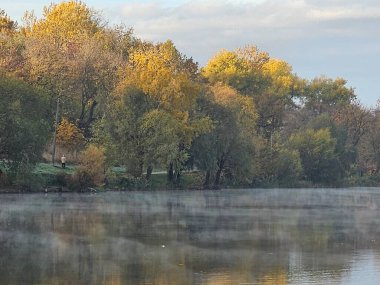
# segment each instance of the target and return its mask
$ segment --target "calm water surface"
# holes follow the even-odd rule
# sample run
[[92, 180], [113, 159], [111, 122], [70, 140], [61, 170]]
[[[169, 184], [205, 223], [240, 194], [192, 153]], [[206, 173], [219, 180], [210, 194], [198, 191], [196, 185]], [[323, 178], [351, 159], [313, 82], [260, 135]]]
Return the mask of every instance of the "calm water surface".
[[140, 284], [214, 284], [380, 284], [380, 189], [372, 188], [353, 189], [274, 189], [232, 190], [197, 192], [184, 191], [172, 192], [134, 192], [91, 194], [61, 194], [0, 195], [0, 284]]

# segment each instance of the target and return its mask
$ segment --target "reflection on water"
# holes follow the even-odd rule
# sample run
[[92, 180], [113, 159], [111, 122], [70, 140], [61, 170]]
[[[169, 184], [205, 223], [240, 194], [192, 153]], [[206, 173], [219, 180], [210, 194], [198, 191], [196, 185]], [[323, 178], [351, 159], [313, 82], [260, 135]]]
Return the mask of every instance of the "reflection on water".
[[380, 189], [359, 188], [355, 189], [266, 189], [195, 192], [131, 192], [96, 194], [66, 194], [0, 195], [0, 284], [211, 284], [215, 285], [230, 284], [380, 284]]

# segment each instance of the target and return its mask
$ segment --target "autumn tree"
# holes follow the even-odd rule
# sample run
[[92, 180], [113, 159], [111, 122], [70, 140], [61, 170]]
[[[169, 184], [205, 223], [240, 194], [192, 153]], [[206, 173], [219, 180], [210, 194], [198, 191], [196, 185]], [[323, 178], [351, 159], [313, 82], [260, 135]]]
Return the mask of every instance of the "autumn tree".
[[104, 183], [105, 177], [105, 159], [104, 150], [100, 147], [93, 144], [89, 144], [80, 154], [78, 167], [73, 175], [70, 187], [81, 191], [88, 187], [99, 186]]
[[217, 82], [223, 83], [232, 87], [243, 94], [249, 95], [261, 93], [262, 91], [268, 83], [263, 76], [262, 69], [265, 64], [269, 59], [269, 55], [265, 52], [261, 52], [254, 46], [248, 46], [245, 48], [234, 51], [222, 50], [209, 60], [206, 66], [202, 70], [202, 75], [212, 84], [219, 83]]
[[22, 52], [24, 45], [23, 37], [20, 33], [16, 22], [10, 19], [10, 18], [5, 12], [5, 11], [0, 9], [0, 68], [9, 74], [13, 74], [20, 75], [22, 74], [23, 59]]
[[11, 20], [4, 10], [0, 9], [0, 34], [7, 35], [11, 34], [15, 32], [17, 27], [17, 23], [15, 21]]
[[[122, 47], [121, 41], [125, 41], [126, 36], [117, 40], [116, 36], [124, 36], [121, 31], [111, 33], [102, 23], [96, 12], [87, 7], [84, 3], [76, 1], [69, 1], [58, 4], [53, 4], [45, 8], [42, 19], [37, 19], [30, 14], [28, 23], [24, 28], [26, 39], [25, 57], [27, 62], [26, 66], [28, 80], [48, 90], [51, 95], [51, 105], [53, 109], [58, 97], [63, 99], [63, 108], [67, 115], [77, 120], [77, 125], [85, 131], [85, 135], [89, 136], [90, 127], [94, 120], [96, 108], [103, 99], [111, 93], [118, 80], [118, 70], [123, 69], [123, 53], [117, 49]], [[124, 32], [129, 34], [129, 30]]]
[[70, 122], [67, 118], [63, 118], [58, 126], [57, 131], [57, 135], [56, 139], [58, 144], [66, 148], [70, 151], [76, 151], [83, 147], [85, 140], [83, 133], [76, 125]]
[[131, 54], [127, 70], [124, 86], [133, 86], [141, 91], [152, 100], [156, 102], [155, 108], [171, 116], [178, 128], [177, 133], [179, 139], [175, 153], [178, 156], [174, 158], [168, 164], [168, 180], [176, 182], [179, 178], [188, 151], [195, 136], [205, 131], [209, 125], [206, 119], [198, 119], [192, 116], [191, 110], [195, 105], [197, 97], [200, 91], [200, 87], [197, 72], [197, 66], [192, 60], [187, 58], [178, 51], [170, 40], [159, 44], [146, 47], [138, 50]]
[[292, 73], [292, 67], [287, 63], [280, 60], [270, 58], [268, 54], [260, 51], [255, 46], [249, 46], [244, 48], [233, 51], [223, 50], [213, 57], [202, 70], [202, 75], [212, 84], [219, 82], [226, 84], [237, 90], [242, 94], [252, 97], [257, 107], [258, 118], [257, 123], [260, 131], [268, 140], [277, 128], [282, 127], [285, 110], [293, 107], [295, 103], [293, 100], [301, 95], [304, 82]]

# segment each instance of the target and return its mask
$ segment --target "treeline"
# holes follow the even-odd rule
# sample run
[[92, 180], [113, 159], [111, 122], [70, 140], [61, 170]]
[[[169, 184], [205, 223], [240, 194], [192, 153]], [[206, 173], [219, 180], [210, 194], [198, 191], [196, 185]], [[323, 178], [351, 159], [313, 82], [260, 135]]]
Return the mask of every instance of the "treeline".
[[196, 169], [202, 176], [204, 188], [218, 188], [221, 184], [253, 186], [341, 185], [348, 181], [376, 180], [380, 169], [380, 109], [368, 109], [359, 104], [353, 89], [346, 86], [346, 81], [340, 78], [334, 79], [323, 77], [308, 80], [298, 77], [287, 62], [275, 58], [251, 45], [234, 51], [220, 50], [202, 69], [191, 59], [180, 53], [171, 41], [152, 43], [135, 37], [132, 30], [124, 27], [108, 25], [100, 15], [82, 2], [68, 1], [46, 7], [41, 18], [36, 18], [33, 13], [26, 12], [21, 26], [11, 20], [4, 11], [0, 12], [0, 153], [3, 178], [7, 172], [8, 183], [27, 177], [35, 163], [41, 160], [41, 154], [52, 142], [55, 129], [55, 115], [60, 115], [57, 130], [57, 143], [72, 152], [83, 152], [82, 167], [77, 175], [101, 183], [113, 179], [109, 171], [99, 179], [99, 175], [90, 171], [91, 165], [124, 166], [130, 177], [149, 182], [154, 169], [166, 169], [168, 184], [179, 184], [185, 169]]

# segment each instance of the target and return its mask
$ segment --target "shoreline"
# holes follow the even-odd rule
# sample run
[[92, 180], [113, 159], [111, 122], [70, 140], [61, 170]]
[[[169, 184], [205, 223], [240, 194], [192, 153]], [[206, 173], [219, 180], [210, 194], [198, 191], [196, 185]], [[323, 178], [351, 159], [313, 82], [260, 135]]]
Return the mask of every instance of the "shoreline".
[[66, 187], [61, 188], [59, 187], [49, 187], [44, 189], [34, 190], [25, 190], [17, 188], [0, 188], [0, 194], [38, 194], [61, 193], [82, 194], [97, 193], [101, 193], [130, 192], [146, 192], [171, 191], [178, 192], [182, 191], [201, 192], [205, 191], [207, 192], [211, 192], [229, 190], [237, 189], [238, 190], [251, 190], [260, 189], [264, 190], [279, 189], [291, 189], [295, 190], [316, 189], [344, 189], [367, 188], [380, 188], [380, 186], [374, 186], [356, 185], [354, 186], [342, 186], [338, 187], [324, 186], [298, 187], [222, 187], [218, 189], [214, 189], [190, 188], [174, 188], [140, 189], [100, 189], [89, 187], [88, 189], [80, 191], [71, 190]]

